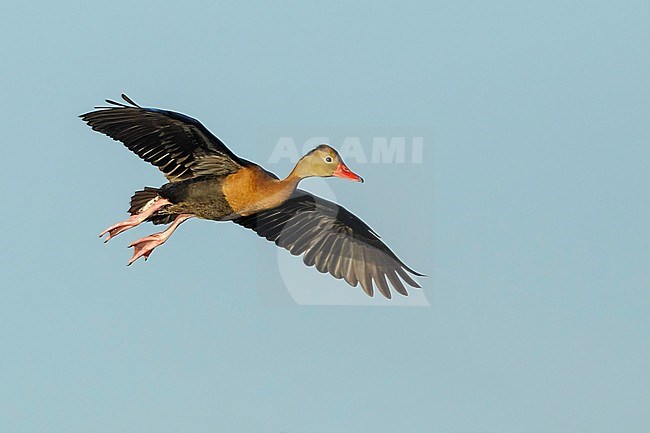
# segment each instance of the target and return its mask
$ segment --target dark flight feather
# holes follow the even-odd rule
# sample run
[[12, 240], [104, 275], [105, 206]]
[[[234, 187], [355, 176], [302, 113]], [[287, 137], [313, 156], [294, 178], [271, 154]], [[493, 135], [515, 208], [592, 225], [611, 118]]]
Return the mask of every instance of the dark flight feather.
[[92, 129], [119, 141], [141, 158], [159, 168], [168, 180], [175, 182], [205, 175], [216, 175], [221, 176], [233, 173], [249, 164], [230, 151], [224, 143], [206, 129], [198, 120], [177, 112], [151, 108], [142, 108], [123, 93], [122, 98], [130, 105], [110, 100], [105, 100], [111, 107], [101, 107], [97, 110], [80, 116]]

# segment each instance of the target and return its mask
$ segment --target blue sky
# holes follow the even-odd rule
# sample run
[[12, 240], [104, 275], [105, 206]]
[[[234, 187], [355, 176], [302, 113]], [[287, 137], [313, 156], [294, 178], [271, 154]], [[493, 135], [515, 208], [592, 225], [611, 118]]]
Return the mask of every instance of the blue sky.
[[[650, 8], [646, 2], [491, 2], [273, 3], [132, 3], [37, 2], [16, 4], [0, 16], [3, 166], [0, 185], [3, 199], [0, 324], [0, 430], [15, 432], [301, 432], [637, 432], [649, 430], [650, 332], [649, 210]], [[163, 184], [163, 176], [116, 143], [91, 131], [76, 117], [123, 91], [143, 105], [173, 109], [198, 118], [238, 154], [285, 176], [292, 167], [288, 159], [267, 164], [280, 134], [330, 137], [334, 146], [356, 134], [369, 154], [371, 137], [414, 136], [425, 130], [422, 163], [378, 164], [346, 161], [367, 180], [363, 185], [335, 179], [305, 182], [303, 187], [328, 194], [369, 223], [410, 266], [430, 276], [421, 280], [429, 307], [397, 308], [344, 305], [299, 305], [288, 289], [281, 267], [302, 264], [250, 232], [231, 224], [189, 220], [146, 262], [127, 268], [129, 242], [158, 228], [141, 227], [103, 245], [96, 235], [105, 227], [123, 218], [133, 190]], [[305, 267], [307, 281], [352, 300], [360, 292]]]

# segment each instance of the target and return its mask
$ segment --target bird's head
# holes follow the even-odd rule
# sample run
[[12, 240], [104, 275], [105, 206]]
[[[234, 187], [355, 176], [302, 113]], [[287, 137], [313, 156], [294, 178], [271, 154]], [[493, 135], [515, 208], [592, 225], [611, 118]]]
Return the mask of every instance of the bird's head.
[[345, 164], [336, 150], [326, 144], [321, 144], [301, 158], [294, 169], [295, 174], [301, 178], [312, 177], [338, 177], [359, 182], [363, 182], [363, 178], [351, 171]]

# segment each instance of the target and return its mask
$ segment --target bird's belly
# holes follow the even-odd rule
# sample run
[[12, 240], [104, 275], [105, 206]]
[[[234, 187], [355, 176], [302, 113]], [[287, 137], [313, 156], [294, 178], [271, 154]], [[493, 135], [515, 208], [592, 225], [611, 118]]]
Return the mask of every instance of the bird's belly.
[[160, 194], [172, 202], [172, 204], [166, 211], [173, 214], [189, 213], [194, 215], [199, 218], [213, 220], [227, 220], [239, 217], [233, 210], [226, 199], [221, 189], [220, 183], [215, 179], [209, 179], [207, 180], [195, 180], [169, 184], [162, 188]]
[[168, 213], [179, 214], [189, 213], [199, 218], [211, 220], [221, 221], [233, 219], [240, 216], [234, 213], [225, 200], [217, 201], [204, 200], [195, 202], [190, 201], [176, 204], [173, 204], [166, 210]]

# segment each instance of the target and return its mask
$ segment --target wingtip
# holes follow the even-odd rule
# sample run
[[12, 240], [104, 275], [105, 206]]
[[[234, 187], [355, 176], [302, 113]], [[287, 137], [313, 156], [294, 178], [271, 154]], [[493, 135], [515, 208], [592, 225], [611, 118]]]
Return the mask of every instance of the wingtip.
[[421, 273], [418, 272], [405, 265], [403, 265], [404, 269], [405, 269], [410, 273], [418, 277], [428, 277], [428, 275]]
[[121, 96], [123, 100], [135, 107], [140, 108], [142, 108], [124, 93], [122, 93]]

